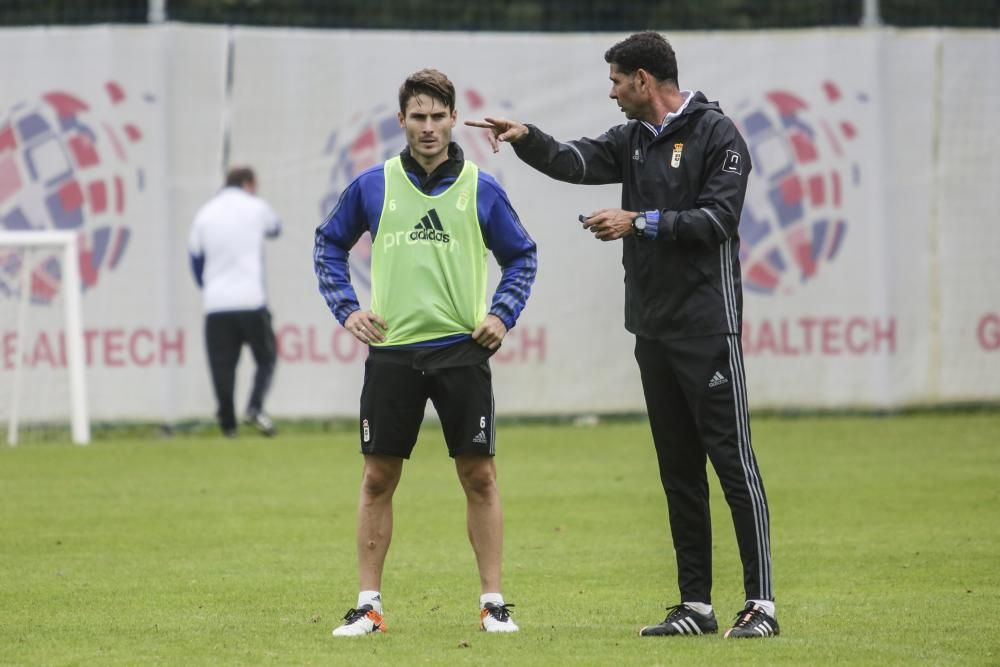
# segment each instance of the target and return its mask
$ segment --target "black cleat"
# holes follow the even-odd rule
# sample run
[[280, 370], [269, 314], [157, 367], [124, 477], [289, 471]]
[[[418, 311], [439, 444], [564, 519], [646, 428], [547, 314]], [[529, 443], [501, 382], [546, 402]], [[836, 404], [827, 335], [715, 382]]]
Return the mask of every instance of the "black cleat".
[[643, 627], [639, 632], [639, 636], [667, 636], [696, 635], [716, 633], [718, 629], [718, 624], [713, 612], [705, 615], [699, 613], [683, 604], [667, 608], [668, 614], [664, 620], [659, 624]]
[[773, 637], [779, 635], [779, 626], [776, 619], [751, 603], [747, 603], [746, 607], [738, 613], [734, 626], [725, 632], [724, 638], [756, 638]]

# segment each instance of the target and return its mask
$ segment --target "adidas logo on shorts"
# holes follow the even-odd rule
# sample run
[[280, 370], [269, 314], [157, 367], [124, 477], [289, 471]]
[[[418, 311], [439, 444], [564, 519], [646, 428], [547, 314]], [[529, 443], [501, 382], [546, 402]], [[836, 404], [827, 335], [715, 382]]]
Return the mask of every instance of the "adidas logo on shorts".
[[485, 431], [481, 430], [473, 439], [472, 442], [476, 444], [487, 444], [487, 437]]

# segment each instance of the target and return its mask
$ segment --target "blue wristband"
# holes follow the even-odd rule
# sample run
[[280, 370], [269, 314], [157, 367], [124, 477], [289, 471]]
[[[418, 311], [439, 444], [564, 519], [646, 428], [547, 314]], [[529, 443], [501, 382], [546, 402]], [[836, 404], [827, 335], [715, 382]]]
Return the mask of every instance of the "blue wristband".
[[659, 210], [644, 211], [644, 216], [646, 221], [646, 225], [643, 231], [643, 238], [656, 239], [659, 231], [660, 218], [660, 214]]

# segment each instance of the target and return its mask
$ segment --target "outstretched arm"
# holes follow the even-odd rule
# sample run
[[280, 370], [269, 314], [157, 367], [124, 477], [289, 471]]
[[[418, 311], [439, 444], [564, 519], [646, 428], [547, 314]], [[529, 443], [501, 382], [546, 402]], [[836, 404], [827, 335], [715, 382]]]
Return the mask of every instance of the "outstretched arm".
[[576, 184], [605, 184], [622, 182], [622, 151], [626, 149], [623, 126], [618, 126], [593, 139], [587, 138], [566, 142], [559, 142], [535, 126], [500, 117], [486, 117], [482, 120], [467, 120], [464, 124], [489, 130], [487, 137], [496, 153], [501, 142], [511, 143], [518, 157], [530, 166], [555, 179]]
[[489, 129], [488, 138], [495, 153], [499, 152], [499, 142], [507, 142], [514, 143], [524, 138], [529, 132], [528, 127], [520, 122], [500, 117], [487, 117], [482, 120], [468, 120], [464, 123], [469, 126]]

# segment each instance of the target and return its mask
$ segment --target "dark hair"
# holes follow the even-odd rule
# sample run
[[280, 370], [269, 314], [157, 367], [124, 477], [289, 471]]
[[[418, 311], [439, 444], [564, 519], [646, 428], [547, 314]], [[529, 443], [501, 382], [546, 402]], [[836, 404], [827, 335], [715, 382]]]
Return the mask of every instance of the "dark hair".
[[413, 97], [424, 94], [442, 103], [452, 112], [455, 108], [455, 89], [448, 77], [438, 70], [431, 68], [426, 68], [410, 75], [399, 88], [399, 98], [400, 112], [405, 114], [407, 102]]
[[254, 171], [250, 167], [241, 166], [231, 168], [228, 172], [226, 178], [226, 187], [243, 187], [247, 184], [255, 184], [256, 180]]
[[675, 52], [667, 40], [659, 33], [648, 31], [634, 34], [608, 49], [603, 57], [607, 63], [616, 65], [622, 73], [631, 74], [641, 68], [653, 75], [658, 81], [668, 81], [678, 86], [678, 70]]

